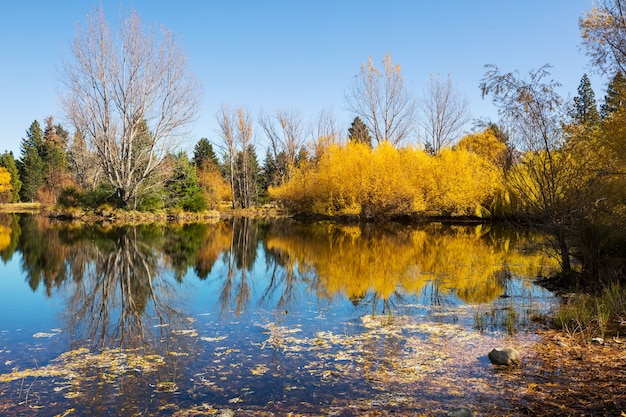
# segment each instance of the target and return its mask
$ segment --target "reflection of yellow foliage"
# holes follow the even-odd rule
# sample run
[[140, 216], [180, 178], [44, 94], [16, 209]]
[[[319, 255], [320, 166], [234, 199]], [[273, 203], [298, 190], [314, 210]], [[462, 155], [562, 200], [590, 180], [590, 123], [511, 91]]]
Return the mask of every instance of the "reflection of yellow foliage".
[[483, 302], [492, 300], [503, 293], [503, 282], [497, 278], [509, 264], [512, 273], [522, 272], [533, 277], [540, 266], [551, 262], [540, 255], [519, 252], [507, 241], [495, 243], [489, 242], [482, 228], [453, 227], [439, 228], [432, 226], [420, 229], [406, 229], [396, 232], [383, 232], [359, 226], [315, 225], [304, 234], [300, 231], [268, 237], [267, 248], [283, 252], [287, 261], [285, 267], [294, 270], [314, 270], [319, 281], [316, 288], [319, 293], [330, 298], [339, 293], [343, 293], [351, 299], [359, 299], [369, 292], [373, 292], [382, 299], [388, 299], [398, 291], [402, 293], [417, 294], [430, 283], [443, 295], [454, 293], [466, 302]]
[[12, 232], [11, 228], [6, 226], [0, 225], [0, 250], [4, 250], [5, 249], [10, 245], [11, 241], [11, 232]]
[[202, 247], [198, 249], [196, 256], [196, 272], [201, 275], [208, 274], [218, 257], [231, 246], [232, 240], [232, 228], [229, 223], [221, 222], [216, 224], [207, 226], [207, 230]]
[[370, 217], [421, 213], [426, 211], [454, 215], [485, 214], [495, 195], [501, 188], [495, 164], [474, 153], [463, 150], [446, 150], [439, 156], [432, 156], [419, 149], [409, 148], [397, 149], [385, 141], [373, 149], [364, 144], [352, 143], [342, 146], [334, 144], [328, 146], [317, 162], [295, 170], [290, 181], [280, 186], [269, 190], [270, 195], [291, 209], [302, 212], [310, 212], [334, 215], [339, 214], [359, 215], [365, 217]]

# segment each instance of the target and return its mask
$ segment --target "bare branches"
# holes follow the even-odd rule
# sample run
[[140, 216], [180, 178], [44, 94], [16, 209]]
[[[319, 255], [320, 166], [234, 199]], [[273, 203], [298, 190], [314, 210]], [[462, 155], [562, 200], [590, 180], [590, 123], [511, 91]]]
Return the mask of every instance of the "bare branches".
[[379, 71], [369, 56], [367, 64], [363, 63], [359, 74], [355, 76], [351, 88], [346, 95], [346, 100], [349, 110], [361, 117], [378, 143], [388, 140], [392, 145], [398, 145], [409, 136], [414, 126], [416, 105], [415, 100], [404, 83], [404, 79], [400, 73], [400, 66], [392, 62], [388, 52], [383, 62], [384, 72]]
[[486, 65], [487, 70], [480, 84], [483, 97], [490, 95], [507, 127], [509, 127], [511, 136], [515, 144], [524, 150], [533, 151], [543, 150], [550, 151], [562, 143], [563, 133], [561, 128], [562, 110], [563, 101], [556, 91], [560, 84], [551, 78], [550, 71], [550, 65], [545, 65], [537, 70], [530, 72], [528, 81], [522, 79], [517, 72], [507, 73], [501, 73], [498, 67], [491, 65]]
[[583, 40], [583, 45], [592, 62], [600, 71], [611, 74], [618, 71], [626, 72], [626, 2], [619, 0], [603, 0], [598, 2], [596, 6], [590, 9], [578, 22]]
[[291, 171], [296, 164], [298, 156], [306, 143], [305, 126], [301, 114], [297, 111], [281, 109], [275, 109], [273, 116], [262, 114], [259, 118], [259, 124], [268, 139], [272, 156], [277, 163], [279, 182], [282, 182], [289, 178]]
[[438, 74], [430, 77], [428, 90], [424, 94], [421, 106], [422, 117], [420, 121], [426, 140], [428, 140], [435, 154], [439, 154], [442, 148], [451, 144], [457, 139], [461, 130], [469, 120], [468, 100], [452, 86], [450, 75], [444, 83]]
[[253, 164], [253, 136], [252, 117], [249, 111], [240, 108], [234, 110], [223, 104], [217, 116], [220, 136], [225, 150], [228, 174], [233, 198], [232, 203], [233, 209], [237, 203], [244, 208], [252, 206], [256, 199], [256, 181], [251, 171]]
[[187, 125], [194, 120], [198, 108], [201, 90], [198, 80], [189, 72], [186, 56], [172, 33], [162, 27], [160, 31], [145, 30], [137, 13], [133, 10], [120, 27], [116, 38], [112, 37], [103, 12], [100, 8], [88, 20], [85, 26], [77, 31], [72, 49], [73, 63], [66, 66], [64, 76], [68, 91], [63, 101], [66, 113], [94, 150], [106, 178], [117, 190], [121, 205], [126, 205], [139, 198], [143, 186], [164, 160], [166, 153], [176, 146]]

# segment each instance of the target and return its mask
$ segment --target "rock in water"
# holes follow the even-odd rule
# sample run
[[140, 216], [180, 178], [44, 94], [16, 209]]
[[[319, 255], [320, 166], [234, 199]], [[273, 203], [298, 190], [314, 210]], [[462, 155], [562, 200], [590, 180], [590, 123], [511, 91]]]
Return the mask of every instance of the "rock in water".
[[521, 365], [521, 357], [518, 351], [509, 347], [504, 348], [497, 348], [492, 350], [488, 355], [490, 362], [495, 365], [513, 366], [517, 366]]

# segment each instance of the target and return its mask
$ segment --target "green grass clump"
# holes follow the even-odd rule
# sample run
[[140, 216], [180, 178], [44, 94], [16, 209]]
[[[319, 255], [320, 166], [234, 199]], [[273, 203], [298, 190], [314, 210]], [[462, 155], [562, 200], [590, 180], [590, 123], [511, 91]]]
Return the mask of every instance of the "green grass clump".
[[587, 341], [595, 337], [619, 336], [620, 331], [626, 330], [624, 326], [626, 322], [626, 285], [618, 283], [614, 283], [604, 288], [602, 292], [596, 295], [584, 294], [576, 294], [567, 298], [553, 317], [553, 324], [572, 338]]

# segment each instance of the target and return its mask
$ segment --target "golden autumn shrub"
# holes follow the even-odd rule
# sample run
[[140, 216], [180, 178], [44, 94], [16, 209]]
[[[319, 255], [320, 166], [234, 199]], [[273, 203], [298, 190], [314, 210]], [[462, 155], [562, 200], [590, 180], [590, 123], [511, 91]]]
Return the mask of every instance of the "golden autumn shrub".
[[367, 218], [404, 215], [414, 215], [422, 213], [461, 215], [484, 215], [488, 213], [495, 194], [502, 189], [495, 164], [476, 154], [463, 150], [445, 150], [438, 156], [432, 156], [420, 149], [409, 147], [399, 149], [384, 141], [373, 149], [366, 145], [358, 143], [343, 145], [332, 144], [327, 147], [316, 163], [310, 163], [295, 170], [290, 181], [280, 186], [269, 188], [269, 195], [294, 212], [333, 215], [353, 215]]
[[224, 201], [228, 201], [232, 199], [232, 193], [231, 188], [217, 168], [209, 167], [203, 167], [197, 170], [198, 179], [209, 207], [214, 208], [218, 207], [220, 202]]
[[457, 150], [443, 149], [439, 156], [435, 156], [431, 170], [434, 177], [434, 186], [427, 192], [427, 204], [431, 209], [443, 214], [458, 215], [475, 215], [481, 217], [491, 214], [489, 209], [496, 193], [501, 191], [502, 187], [498, 170], [494, 164], [474, 153], [463, 150]]

